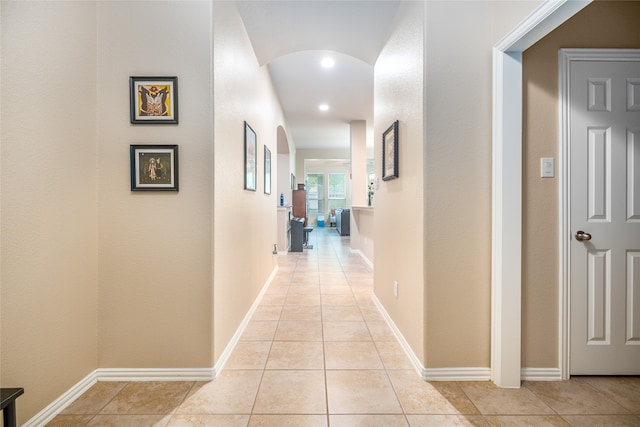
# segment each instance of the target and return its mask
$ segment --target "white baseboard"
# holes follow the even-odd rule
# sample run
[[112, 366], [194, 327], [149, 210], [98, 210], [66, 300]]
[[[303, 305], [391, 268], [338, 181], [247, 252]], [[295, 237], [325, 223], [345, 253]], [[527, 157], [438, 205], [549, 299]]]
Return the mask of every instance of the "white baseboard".
[[488, 381], [491, 377], [491, 372], [490, 368], [482, 367], [465, 367], [443, 368], [425, 368], [417, 357], [400, 331], [375, 295], [373, 297], [374, 303], [398, 340], [417, 372], [423, 380], [434, 381]]
[[489, 381], [491, 378], [491, 369], [486, 367], [455, 367], [453, 368], [423, 368], [421, 374], [421, 378], [426, 381]]
[[33, 417], [24, 424], [23, 427], [40, 427], [45, 425], [53, 419], [58, 414], [63, 410], [71, 403], [93, 386], [97, 381], [96, 371], [94, 371], [79, 382]]
[[112, 368], [100, 368], [95, 371], [97, 377], [97, 381], [210, 381], [216, 378], [216, 371], [212, 368]]
[[90, 388], [99, 381], [210, 381], [215, 379], [222, 370], [230, 355], [255, 312], [267, 289], [273, 280], [280, 267], [276, 266], [267, 280], [256, 299], [218, 361], [213, 368], [99, 368], [95, 370], [25, 423], [22, 427], [39, 427], [44, 426]]
[[521, 368], [521, 379], [525, 381], [563, 381], [562, 373], [560, 368]]
[[279, 266], [276, 266], [269, 277], [249, 310], [233, 336], [218, 360], [213, 369], [217, 373], [221, 372], [238, 342], [241, 336], [247, 328], [248, 324], [256, 310], [262, 300], [265, 293], [271, 283], [279, 270]]

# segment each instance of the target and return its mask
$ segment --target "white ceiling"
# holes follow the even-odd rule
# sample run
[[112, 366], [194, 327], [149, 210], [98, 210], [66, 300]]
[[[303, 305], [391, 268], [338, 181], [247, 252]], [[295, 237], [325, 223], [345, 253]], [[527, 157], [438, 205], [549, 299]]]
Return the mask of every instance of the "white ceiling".
[[[373, 123], [373, 66], [387, 38], [399, 4], [399, 0], [369, 1], [365, 0], [321, 1], [313, 0], [263, 1], [238, 1], [239, 10], [257, 58], [261, 65], [268, 65], [275, 88], [281, 103], [292, 139], [297, 148], [349, 148], [349, 123], [353, 120], [366, 120], [370, 131]], [[335, 66], [328, 69], [321, 67], [320, 62], [327, 55], [335, 60]], [[329, 104], [330, 110], [323, 112], [317, 108], [322, 103]]]

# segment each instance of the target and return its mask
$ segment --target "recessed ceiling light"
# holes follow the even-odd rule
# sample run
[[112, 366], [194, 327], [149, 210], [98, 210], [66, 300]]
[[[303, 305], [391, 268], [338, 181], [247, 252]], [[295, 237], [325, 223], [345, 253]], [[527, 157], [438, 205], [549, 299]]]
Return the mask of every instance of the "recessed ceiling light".
[[319, 110], [324, 111], [328, 111], [329, 109], [329, 105], [325, 104], [320, 104], [319, 106]]
[[322, 59], [321, 64], [324, 68], [330, 68], [334, 66], [335, 65], [335, 61], [332, 58], [328, 57], [324, 57], [326, 58]]

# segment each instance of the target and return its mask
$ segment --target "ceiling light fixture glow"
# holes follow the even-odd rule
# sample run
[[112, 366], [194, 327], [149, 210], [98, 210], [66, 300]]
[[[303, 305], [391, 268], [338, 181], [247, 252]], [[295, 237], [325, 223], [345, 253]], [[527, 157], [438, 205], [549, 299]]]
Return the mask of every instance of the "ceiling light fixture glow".
[[323, 111], [327, 111], [329, 110], [329, 106], [326, 104], [320, 104], [318, 108], [319, 108], [319, 110]]
[[335, 65], [335, 61], [331, 58], [327, 57], [325, 57], [321, 62], [322, 67], [327, 68], [331, 68]]

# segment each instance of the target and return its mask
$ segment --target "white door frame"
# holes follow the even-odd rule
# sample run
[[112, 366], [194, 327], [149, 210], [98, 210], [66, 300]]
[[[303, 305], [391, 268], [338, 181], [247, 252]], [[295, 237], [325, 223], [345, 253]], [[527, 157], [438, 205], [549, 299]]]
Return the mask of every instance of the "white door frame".
[[[545, 36], [591, 2], [591, 0], [547, 0], [511, 32], [495, 45], [493, 51], [493, 64], [492, 211], [492, 250], [491, 373], [492, 381], [500, 387], [519, 388], [521, 381], [521, 324], [522, 202], [522, 52]], [[564, 355], [559, 355], [560, 364]]]
[[560, 247], [561, 285], [559, 305], [561, 326], [560, 335], [560, 363], [562, 374], [562, 379], [568, 379], [570, 375], [570, 289], [571, 278], [570, 271], [570, 241], [568, 237], [572, 234], [570, 224], [570, 159], [570, 125], [569, 121], [570, 115], [569, 95], [570, 65], [572, 61], [614, 61], [637, 60], [639, 49], [593, 49], [581, 48], [579, 49], [561, 49], [559, 53], [559, 85], [560, 139], [561, 143], [559, 167], [560, 183]]

